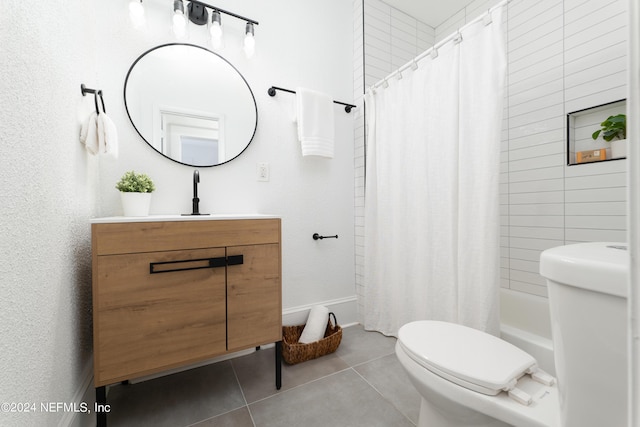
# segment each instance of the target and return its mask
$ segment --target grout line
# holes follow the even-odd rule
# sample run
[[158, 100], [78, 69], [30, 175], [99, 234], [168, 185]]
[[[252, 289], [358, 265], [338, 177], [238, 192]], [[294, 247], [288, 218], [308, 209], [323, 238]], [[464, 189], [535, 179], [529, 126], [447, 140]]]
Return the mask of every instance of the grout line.
[[332, 376], [352, 369], [352, 367], [348, 367], [337, 371], [333, 372], [324, 376], [311, 380], [293, 387], [288, 389], [278, 391], [270, 395], [257, 400], [250, 404], [253, 404], [264, 401], [291, 391], [295, 390], [299, 388], [318, 381]]
[[247, 400], [241, 383], [239, 380], [233, 361], [231, 361], [231, 366], [239, 388], [244, 402], [245, 402], [245, 406], [249, 414], [252, 423], [254, 427], [256, 427], [255, 421], [254, 419]]
[[243, 408], [247, 408], [248, 413], [249, 411], [250, 418], [254, 427], [256, 427], [255, 422], [251, 413], [250, 409], [240, 382], [235, 369], [234, 365], [230, 359], [230, 365], [238, 386], [240, 390], [244, 404], [244, 405], [229, 410], [215, 415], [211, 417], [200, 420], [186, 426], [187, 427], [191, 427], [199, 424], [205, 421], [211, 420], [238, 410]]
[[[368, 385], [381, 397], [387, 402], [399, 413], [405, 418], [412, 424], [415, 425], [413, 421], [388, 398], [361, 374], [356, 370], [352, 368], [355, 373]], [[368, 362], [364, 362], [355, 366], [360, 366], [373, 361], [381, 359], [383, 357], [390, 356], [388, 355], [379, 357]]]

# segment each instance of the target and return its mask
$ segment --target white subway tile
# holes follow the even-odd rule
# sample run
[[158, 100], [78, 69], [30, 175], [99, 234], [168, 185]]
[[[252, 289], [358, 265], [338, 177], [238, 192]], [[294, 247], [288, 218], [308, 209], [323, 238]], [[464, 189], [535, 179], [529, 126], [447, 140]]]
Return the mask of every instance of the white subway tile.
[[549, 204], [564, 203], [565, 193], [562, 191], [554, 191], [552, 192], [540, 192], [536, 193], [514, 194], [509, 194], [509, 201], [511, 205], [516, 205], [521, 204], [525, 205], [534, 204]]
[[531, 261], [512, 259], [514, 260], [510, 260], [510, 269], [520, 271], [538, 274], [539, 270], [539, 261]]
[[563, 202], [558, 202], [554, 203], [546, 203], [530, 204], [526, 203], [518, 204], [513, 204], [509, 206], [510, 221], [514, 221], [515, 216], [521, 216], [534, 215], [542, 217], [547, 216], [559, 216], [564, 218], [565, 206]]
[[591, 216], [583, 215], [575, 216], [567, 215], [566, 220], [566, 228], [585, 229], [595, 229], [602, 230], [600, 229], [617, 230], [626, 230], [626, 215], [595, 215]]
[[577, 177], [567, 177], [566, 180], [565, 186], [566, 190], [604, 188], [611, 187], [626, 187], [626, 173], [614, 173], [609, 174], [588, 175]]
[[557, 166], [564, 164], [566, 160], [564, 154], [555, 154], [553, 155], [549, 155], [538, 157], [519, 160], [514, 160], [509, 162], [510, 171], [518, 171], [534, 169], [546, 168], [550, 167]]
[[528, 193], [538, 192], [557, 191], [562, 191], [564, 187], [564, 179], [546, 179], [544, 180], [540, 180], [524, 182], [512, 183], [509, 184], [509, 194]]
[[541, 253], [544, 250], [540, 249], [528, 249], [514, 248], [510, 248], [509, 253], [510, 258], [513, 260], [539, 261]]
[[565, 234], [566, 241], [579, 242], [601, 241], [622, 242], [627, 242], [626, 230], [610, 230], [602, 229], [598, 230], [592, 229], [581, 229], [567, 228]]
[[[563, 228], [565, 224], [565, 217], [562, 215], [540, 215], [542, 214], [535, 215], [535, 212], [527, 212], [529, 215], [511, 215], [509, 218], [509, 225], [514, 226], [546, 227], [553, 228]], [[545, 205], [536, 205], [540, 207]]]
[[561, 240], [564, 238], [564, 228], [536, 227], [531, 227], [509, 226], [509, 234], [511, 238], [523, 238], [538, 239]]
[[588, 215], [592, 216], [605, 215], [614, 215], [625, 216], [626, 214], [627, 203], [623, 201], [621, 202], [602, 202], [580, 203], [571, 203], [566, 205], [565, 212], [567, 216], [571, 216]]

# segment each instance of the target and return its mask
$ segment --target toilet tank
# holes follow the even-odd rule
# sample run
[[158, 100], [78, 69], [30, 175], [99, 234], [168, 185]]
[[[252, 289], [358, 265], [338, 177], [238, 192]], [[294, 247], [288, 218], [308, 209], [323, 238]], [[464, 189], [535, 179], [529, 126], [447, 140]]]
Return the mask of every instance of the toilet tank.
[[540, 260], [540, 274], [547, 279], [556, 369], [560, 398], [562, 426], [567, 427], [627, 426], [627, 382], [628, 378], [627, 357], [627, 284], [629, 273], [629, 258], [625, 243], [594, 242], [557, 247], [542, 252]]

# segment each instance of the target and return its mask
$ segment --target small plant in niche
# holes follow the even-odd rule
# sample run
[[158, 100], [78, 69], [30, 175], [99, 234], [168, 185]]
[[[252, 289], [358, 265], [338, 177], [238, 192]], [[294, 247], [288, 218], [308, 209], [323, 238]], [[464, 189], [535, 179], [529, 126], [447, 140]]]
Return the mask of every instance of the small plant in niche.
[[609, 116], [606, 120], [601, 123], [601, 128], [592, 134], [592, 137], [595, 141], [601, 134], [603, 139], [609, 142], [615, 139], [626, 139], [626, 114], [619, 114], [614, 116]]
[[154, 191], [155, 187], [152, 180], [148, 175], [139, 172], [139, 174], [132, 170], [125, 173], [116, 185], [116, 189], [124, 193], [129, 193], [133, 192], [142, 193], [150, 193]]

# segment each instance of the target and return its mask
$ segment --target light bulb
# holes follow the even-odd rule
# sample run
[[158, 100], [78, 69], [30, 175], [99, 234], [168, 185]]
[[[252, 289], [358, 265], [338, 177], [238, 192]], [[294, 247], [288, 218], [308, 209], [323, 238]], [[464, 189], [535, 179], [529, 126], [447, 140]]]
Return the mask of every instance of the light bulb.
[[255, 44], [254, 31], [253, 24], [247, 22], [246, 27], [246, 34], [244, 40], [243, 47], [246, 57], [250, 58], [254, 55], [255, 51]]
[[129, 3], [129, 13], [131, 21], [135, 28], [139, 28], [145, 25], [145, 14], [144, 7], [141, 0], [131, 0]]
[[183, 38], [186, 34], [187, 22], [184, 13], [184, 6], [182, 0], [174, 0], [174, 9], [172, 17], [172, 25], [173, 31], [177, 38]]
[[173, 28], [174, 34], [179, 38], [185, 37], [186, 32], [186, 28], [187, 24], [186, 19], [183, 13], [179, 11], [175, 11], [173, 17], [172, 16]]
[[222, 30], [220, 14], [219, 12], [214, 10], [212, 13], [212, 18], [209, 30], [211, 38], [211, 42], [214, 49], [220, 49], [223, 44], [223, 30]]

